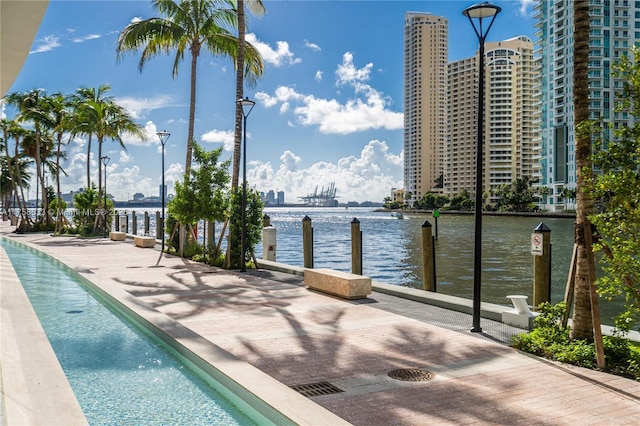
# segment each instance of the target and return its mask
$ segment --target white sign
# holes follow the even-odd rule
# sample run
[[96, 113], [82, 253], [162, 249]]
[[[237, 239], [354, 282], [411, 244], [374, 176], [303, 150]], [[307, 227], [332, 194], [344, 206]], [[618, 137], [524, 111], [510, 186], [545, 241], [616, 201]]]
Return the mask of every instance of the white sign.
[[541, 256], [543, 255], [543, 235], [539, 233], [535, 233], [531, 234], [531, 253], [532, 255]]

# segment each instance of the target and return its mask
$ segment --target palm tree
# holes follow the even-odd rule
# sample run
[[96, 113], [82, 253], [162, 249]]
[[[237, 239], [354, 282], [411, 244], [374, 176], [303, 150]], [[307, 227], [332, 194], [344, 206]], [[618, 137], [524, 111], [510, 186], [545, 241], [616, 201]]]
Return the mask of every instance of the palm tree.
[[[89, 124], [96, 136], [98, 143], [98, 210], [102, 209], [102, 163], [100, 159], [102, 155], [103, 142], [107, 139], [111, 139], [117, 141], [122, 148], [126, 150], [121, 134], [128, 134], [144, 138], [144, 133], [142, 127], [134, 122], [132, 118], [123, 107], [116, 104], [111, 98], [95, 101], [88, 101], [86, 107], [88, 112], [87, 116], [94, 121]], [[103, 225], [106, 227], [106, 216], [97, 215], [94, 227], [94, 232], [98, 232], [98, 218], [102, 217], [104, 221]]]
[[[54, 138], [56, 145], [56, 159], [55, 166], [52, 171], [55, 176], [56, 184], [56, 192], [57, 208], [60, 209], [62, 205], [61, 196], [60, 177], [60, 173], [64, 172], [60, 165], [60, 159], [65, 157], [65, 153], [62, 152], [63, 138], [64, 133], [68, 130], [69, 124], [69, 112], [68, 108], [70, 104], [69, 98], [61, 93], [57, 92], [51, 96], [49, 104], [54, 126], [53, 130], [54, 134]], [[63, 220], [65, 216], [57, 211], [57, 216], [55, 232], [61, 232]]]
[[[0, 124], [3, 134], [6, 161], [9, 166], [8, 171], [11, 181], [12, 191], [16, 195], [18, 202], [18, 207], [22, 219], [28, 219], [27, 212], [26, 200], [24, 196], [24, 189], [29, 187], [30, 175], [27, 170], [30, 161], [20, 154], [21, 140], [29, 132], [22, 127], [14, 120], [1, 119]], [[9, 139], [14, 139], [14, 154], [12, 157], [9, 152]], [[20, 189], [20, 193], [18, 195], [18, 189]]]
[[[245, 38], [246, 34], [245, 11], [245, 4], [251, 13], [255, 16], [262, 16], [266, 10], [261, 0], [237, 0], [237, 6], [238, 28], [238, 51], [236, 59], [236, 99], [240, 99], [244, 98], [243, 86], [245, 79], [245, 50], [246, 45]], [[243, 115], [242, 106], [236, 102], [233, 164], [232, 179], [232, 188], [237, 187], [239, 179], [239, 174], [241, 154], [242, 123]], [[256, 81], [255, 76], [262, 75], [263, 69], [258, 70], [246, 69], [249, 84], [255, 84]]]
[[587, 216], [593, 212], [593, 202], [586, 190], [586, 182], [592, 170], [591, 157], [591, 133], [580, 129], [589, 121], [588, 61], [589, 57], [589, 0], [575, 0], [573, 7], [574, 40], [573, 83], [574, 117], [576, 129], [576, 149], [575, 153], [576, 161], [576, 249], [577, 249], [574, 292], [573, 320], [571, 330], [571, 338], [592, 341], [594, 336], [590, 287], [594, 284], [590, 276], [589, 264], [594, 261], [591, 245], [585, 242], [585, 231], [590, 232], [590, 223]]
[[44, 89], [34, 89], [28, 92], [20, 94], [13, 95], [7, 100], [19, 108], [18, 122], [29, 122], [33, 124], [34, 129], [30, 137], [24, 138], [22, 141], [24, 146], [26, 145], [25, 153], [35, 159], [36, 167], [36, 177], [42, 189], [43, 209], [43, 221], [48, 223], [50, 218], [48, 214], [48, 204], [44, 179], [44, 173], [42, 169], [41, 152], [49, 152], [50, 135], [46, 133], [55, 126], [49, 111], [49, 104], [50, 100]]
[[83, 134], [88, 135], [87, 152], [87, 168], [86, 172], [87, 178], [87, 188], [91, 188], [91, 179], [90, 175], [91, 165], [91, 157], [92, 137], [94, 133], [93, 125], [96, 121], [95, 117], [92, 117], [93, 110], [87, 106], [89, 102], [112, 101], [113, 97], [106, 97], [105, 94], [112, 88], [107, 84], [102, 84], [96, 88], [92, 87], [82, 87], [76, 90], [70, 101], [73, 107], [73, 113], [69, 120], [69, 125], [72, 136]]
[[[173, 0], [152, 0], [153, 7], [163, 17], [153, 17], [130, 24], [121, 31], [116, 44], [117, 57], [119, 61], [126, 52], [142, 50], [138, 68], [141, 72], [147, 60], [161, 53], [168, 54], [175, 50], [175, 57], [173, 67], [173, 78], [177, 77], [179, 65], [188, 49], [191, 55], [189, 116], [185, 168], [185, 176], [189, 175], [191, 168], [195, 118], [197, 69], [197, 62], [203, 47], [213, 54], [226, 56], [232, 59], [238, 55], [238, 39], [228, 30], [237, 26], [237, 16], [234, 10], [226, 8], [230, 2], [222, 0], [181, 0], [177, 2]], [[246, 56], [257, 76], [261, 76], [263, 71], [262, 59], [255, 48], [247, 46]]]

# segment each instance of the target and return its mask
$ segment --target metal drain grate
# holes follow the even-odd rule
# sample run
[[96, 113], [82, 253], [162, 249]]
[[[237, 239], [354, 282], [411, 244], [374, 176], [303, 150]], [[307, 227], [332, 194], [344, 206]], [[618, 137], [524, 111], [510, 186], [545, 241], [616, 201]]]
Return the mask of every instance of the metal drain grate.
[[435, 375], [435, 374], [426, 370], [411, 368], [406, 369], [399, 369], [388, 372], [388, 376], [392, 378], [397, 380], [408, 381], [427, 381], [432, 379]]
[[309, 397], [319, 396], [333, 394], [343, 392], [343, 390], [328, 382], [324, 381], [325, 382], [320, 382], [308, 384], [294, 385], [290, 387], [304, 396]]

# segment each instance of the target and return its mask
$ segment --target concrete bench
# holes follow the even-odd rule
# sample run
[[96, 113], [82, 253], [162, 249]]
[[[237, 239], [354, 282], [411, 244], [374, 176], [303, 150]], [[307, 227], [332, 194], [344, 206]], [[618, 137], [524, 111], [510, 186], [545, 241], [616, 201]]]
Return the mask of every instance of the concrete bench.
[[124, 241], [126, 238], [126, 234], [125, 232], [111, 231], [109, 233], [109, 238], [114, 241]]
[[316, 290], [348, 299], [355, 299], [366, 298], [372, 291], [372, 287], [371, 278], [349, 273], [327, 269], [312, 269], [306, 268], [304, 271], [304, 281], [309, 289]]
[[156, 241], [154, 237], [146, 236], [136, 236], [138, 235], [134, 236], [134, 242], [135, 246], [139, 247], [146, 248], [154, 247]]

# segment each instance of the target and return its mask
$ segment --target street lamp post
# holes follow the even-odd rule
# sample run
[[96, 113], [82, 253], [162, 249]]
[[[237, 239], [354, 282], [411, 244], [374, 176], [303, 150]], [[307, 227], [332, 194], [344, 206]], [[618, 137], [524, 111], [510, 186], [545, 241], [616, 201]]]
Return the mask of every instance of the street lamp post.
[[[486, 2], [470, 6], [462, 12], [469, 20], [479, 41], [479, 56], [478, 107], [476, 153], [475, 201], [474, 258], [473, 303], [472, 328], [470, 332], [481, 332], [480, 320], [481, 300], [482, 239], [482, 211], [483, 167], [484, 131], [483, 127], [484, 121], [484, 74], [485, 70], [484, 59], [484, 44], [488, 33], [497, 15], [501, 11], [500, 7]], [[483, 30], [483, 20], [490, 18], [489, 25]]]
[[161, 186], [162, 209], [161, 222], [161, 251], [159, 260], [164, 252], [165, 240], [165, 201], [166, 197], [165, 190], [165, 145], [167, 141], [171, 134], [165, 131], [157, 132], [162, 148], [162, 163]]
[[104, 189], [105, 194], [104, 195], [104, 237], [107, 237], [107, 227], [108, 229], [107, 220], [107, 211], [108, 213], [107, 206], [107, 166], [110, 160], [110, 157], [106, 156], [102, 156], [101, 159], [104, 166], [104, 178], [105, 182]]
[[246, 272], [246, 260], [245, 256], [246, 250], [246, 205], [247, 201], [246, 180], [246, 143], [247, 135], [246, 128], [247, 118], [256, 103], [246, 97], [243, 99], [241, 98], [236, 101], [242, 107], [243, 123], [243, 151], [242, 155], [243, 163], [243, 190], [241, 207], [242, 211], [241, 238], [241, 272]]

